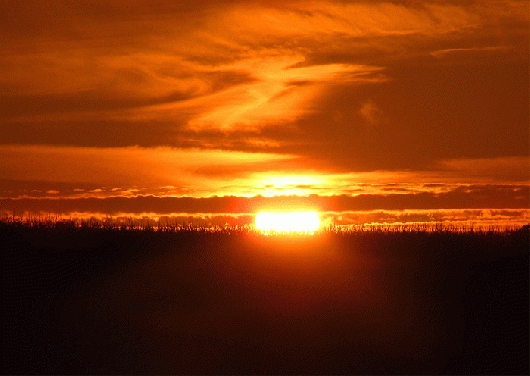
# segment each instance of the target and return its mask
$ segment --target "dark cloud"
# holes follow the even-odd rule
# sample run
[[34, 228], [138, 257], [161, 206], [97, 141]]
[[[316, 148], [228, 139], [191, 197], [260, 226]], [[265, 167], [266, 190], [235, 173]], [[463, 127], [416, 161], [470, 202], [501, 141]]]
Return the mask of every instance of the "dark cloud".
[[287, 211], [312, 209], [324, 212], [337, 212], [368, 211], [380, 209], [388, 210], [463, 209], [527, 209], [530, 205], [530, 186], [501, 186], [493, 185], [491, 186], [463, 186], [444, 193], [391, 194], [385, 195], [375, 194], [322, 196], [314, 195], [307, 196], [243, 197], [230, 196], [202, 198], [182, 197], [159, 197], [151, 196], [59, 199], [0, 199], [0, 210], [6, 214], [15, 212], [68, 214], [77, 212], [96, 213], [115, 215], [122, 213], [154, 213], [160, 215], [167, 215], [175, 213], [254, 213], [265, 210]]
[[0, 178], [0, 197], [8, 197], [15, 198], [23, 196], [32, 197], [45, 197], [49, 195], [45, 192], [52, 191], [58, 191], [61, 195], [59, 196], [68, 196], [85, 192], [101, 188], [101, 185], [93, 184], [80, 184], [60, 182], [49, 182], [37, 180], [22, 181], [9, 179], [4, 179]]
[[176, 118], [174, 122], [140, 121], [96, 120], [54, 121], [23, 122], [13, 121], [4, 123], [3, 136], [0, 140], [0, 144], [36, 145], [65, 145], [87, 147], [112, 147], [116, 148], [136, 145], [146, 147], [183, 145], [187, 146], [194, 146], [179, 141], [178, 128], [184, 126], [186, 119], [184, 114], [180, 119]]
[[169, 95], [157, 98], [140, 98], [136, 97], [124, 98], [120, 98], [114, 93], [110, 93], [102, 91], [86, 91], [77, 93], [34, 95], [6, 96], [0, 97], [0, 101], [3, 103], [1, 115], [4, 120], [22, 116], [76, 112], [80, 113], [97, 111], [101, 112], [124, 109], [142, 107], [160, 104], [176, 102], [192, 98], [194, 93], [173, 93]]
[[[299, 121], [299, 128], [303, 130], [302, 134], [282, 135], [283, 141], [299, 141], [288, 151], [326, 161], [341, 170], [410, 169], [420, 169], [429, 168], [435, 160], [450, 158], [488, 158], [506, 156], [525, 156], [529, 155], [528, 134], [529, 115], [528, 110], [528, 61], [512, 63], [494, 63], [477, 66], [461, 65], [452, 67], [436, 66], [397, 66], [386, 72], [393, 79], [384, 84], [355, 86], [338, 88], [320, 103], [321, 110]], [[381, 112], [387, 119], [380, 127], [365, 127], [366, 121], [358, 112], [362, 104], [369, 100], [378, 105], [371, 112], [376, 120], [374, 111]], [[273, 131], [263, 131], [267, 137], [274, 139]]]

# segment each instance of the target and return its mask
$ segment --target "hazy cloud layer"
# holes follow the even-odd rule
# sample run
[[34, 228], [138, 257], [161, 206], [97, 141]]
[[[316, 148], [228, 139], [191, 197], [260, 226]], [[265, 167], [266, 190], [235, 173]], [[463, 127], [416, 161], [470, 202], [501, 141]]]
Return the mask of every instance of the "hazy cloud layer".
[[379, 209], [390, 210], [457, 209], [527, 209], [530, 205], [530, 190], [528, 186], [499, 186], [482, 185], [478, 186], [462, 186], [443, 193], [426, 192], [413, 194], [362, 194], [355, 196], [345, 195], [323, 196], [316, 195], [304, 196], [283, 196], [265, 197], [261, 196], [245, 197], [230, 196], [201, 198], [185, 197], [161, 197], [151, 196], [90, 198], [36, 198], [2, 199], [0, 201], [2, 211], [7, 214], [15, 212], [21, 213], [57, 213], [63, 215], [79, 212], [84, 213], [100, 213], [112, 215], [123, 213], [153, 213], [157, 215], [166, 215], [182, 213], [194, 214], [203, 213], [242, 213], [251, 214], [263, 211], [317, 210], [323, 212], [338, 212], [367, 211]]
[[462, 160], [443, 160], [431, 165], [430, 169], [421, 171], [401, 171], [381, 170], [369, 172], [329, 172], [326, 168], [316, 169], [314, 160], [310, 158], [278, 153], [239, 152], [235, 151], [161, 147], [155, 148], [126, 147], [102, 148], [14, 145], [0, 147], [0, 197], [45, 197], [47, 191], [58, 191], [60, 197], [97, 197], [146, 195], [165, 196], [189, 196], [200, 197], [216, 195], [291, 195], [384, 194], [389, 192], [404, 193], [442, 193], [462, 185], [509, 184], [513, 185], [528, 184], [530, 165], [530, 159], [523, 157]]

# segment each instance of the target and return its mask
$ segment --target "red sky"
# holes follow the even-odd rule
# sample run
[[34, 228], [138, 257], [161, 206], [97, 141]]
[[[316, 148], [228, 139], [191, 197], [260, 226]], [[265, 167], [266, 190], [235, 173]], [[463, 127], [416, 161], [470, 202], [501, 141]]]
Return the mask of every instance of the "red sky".
[[305, 206], [317, 209], [344, 223], [432, 220], [453, 221], [468, 220], [525, 224], [530, 221], [529, 174], [529, 10], [528, 1], [302, 1], [99, 1], [27, 1], [4, 1], [0, 5], [0, 97], [0, 214], [51, 212], [67, 215], [74, 213], [129, 214], [250, 214], [262, 209], [279, 210]]

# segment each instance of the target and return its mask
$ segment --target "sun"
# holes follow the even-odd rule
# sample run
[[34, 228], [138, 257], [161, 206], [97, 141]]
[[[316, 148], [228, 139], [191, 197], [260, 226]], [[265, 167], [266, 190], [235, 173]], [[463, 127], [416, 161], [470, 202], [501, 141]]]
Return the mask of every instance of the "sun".
[[320, 225], [319, 215], [313, 211], [307, 211], [305, 212], [297, 212], [279, 213], [261, 212], [256, 215], [255, 224], [255, 228], [264, 232], [300, 232], [311, 233], [319, 229]]

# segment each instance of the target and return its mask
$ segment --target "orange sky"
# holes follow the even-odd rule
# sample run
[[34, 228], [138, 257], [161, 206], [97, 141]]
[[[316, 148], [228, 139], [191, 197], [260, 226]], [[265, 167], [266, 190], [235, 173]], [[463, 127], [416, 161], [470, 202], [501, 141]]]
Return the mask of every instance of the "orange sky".
[[[247, 213], [256, 209], [248, 200], [287, 194], [294, 206], [304, 203], [353, 222], [384, 221], [373, 212], [387, 213], [390, 219], [430, 211], [450, 221], [456, 217], [440, 215], [452, 209], [472, 219], [499, 210], [519, 224], [530, 221], [529, 194], [529, 9], [527, 1], [322, 1], [105, 1], [30, 1], [4, 1], [0, 6], [0, 89], [0, 211], [78, 213]], [[193, 197], [198, 204], [184, 205], [180, 197]], [[271, 199], [263, 206], [289, 206]], [[219, 196], [220, 203], [212, 203], [212, 196]], [[148, 206], [143, 196], [152, 196]]]

